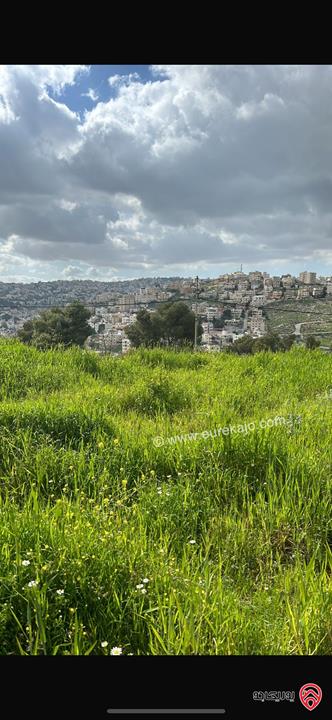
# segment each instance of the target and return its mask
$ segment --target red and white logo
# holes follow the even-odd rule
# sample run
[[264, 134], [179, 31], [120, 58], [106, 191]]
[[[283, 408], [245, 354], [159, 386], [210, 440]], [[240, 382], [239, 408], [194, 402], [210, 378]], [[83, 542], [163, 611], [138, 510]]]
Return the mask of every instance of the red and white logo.
[[301, 687], [299, 693], [299, 697], [301, 702], [306, 709], [310, 711], [314, 710], [319, 704], [322, 698], [322, 690], [317, 684], [313, 683], [307, 683]]

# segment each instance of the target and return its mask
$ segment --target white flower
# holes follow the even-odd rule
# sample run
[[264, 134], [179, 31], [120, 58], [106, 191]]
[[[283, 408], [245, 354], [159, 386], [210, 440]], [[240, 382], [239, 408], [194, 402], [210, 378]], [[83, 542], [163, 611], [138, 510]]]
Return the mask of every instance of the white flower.
[[148, 583], [149, 581], [149, 579], [147, 578], [143, 578], [142, 582], [144, 583]]
[[147, 591], [144, 587], [141, 591], [142, 594], [146, 594]]
[[30, 561], [28, 560], [23, 560], [22, 563], [23, 566], [28, 566], [30, 565]]
[[63, 589], [60, 589], [56, 590], [56, 593], [61, 596], [62, 595], [64, 594], [64, 590]]
[[113, 647], [111, 650], [111, 655], [121, 655], [122, 653], [122, 648], [120, 647]]
[[189, 544], [195, 544], [196, 542], [197, 541], [193, 539], [189, 541]]
[[38, 583], [38, 581], [36, 580], [32, 580], [28, 583], [28, 587], [35, 587]]
[[136, 587], [138, 589], [142, 589], [144, 587], [143, 584], [137, 584]]
[[106, 648], [108, 645], [108, 641], [102, 641], [101, 643], [101, 647], [104, 648]]

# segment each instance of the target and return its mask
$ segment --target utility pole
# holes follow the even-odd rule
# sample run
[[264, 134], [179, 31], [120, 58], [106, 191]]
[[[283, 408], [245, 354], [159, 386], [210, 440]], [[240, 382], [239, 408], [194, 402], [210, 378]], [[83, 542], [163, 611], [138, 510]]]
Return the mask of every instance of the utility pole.
[[195, 306], [195, 327], [194, 346], [194, 351], [198, 350], [197, 349], [197, 339], [198, 323], [197, 310], [198, 310], [197, 306], [198, 294], [198, 276], [196, 276], [196, 282], [195, 295], [196, 299]]

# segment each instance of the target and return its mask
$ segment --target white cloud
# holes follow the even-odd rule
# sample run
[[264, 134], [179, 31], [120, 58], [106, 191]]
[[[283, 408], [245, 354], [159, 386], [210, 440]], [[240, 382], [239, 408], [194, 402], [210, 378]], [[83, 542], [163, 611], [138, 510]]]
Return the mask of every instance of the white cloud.
[[98, 93], [93, 89], [91, 88], [90, 87], [86, 93], [81, 93], [82, 98], [83, 97], [87, 97], [92, 100], [90, 101], [96, 102], [98, 101], [99, 97]]
[[[46, 271], [59, 260], [67, 267], [99, 270], [126, 273], [127, 269], [150, 269], [167, 274], [169, 268], [205, 267], [211, 275], [222, 265], [245, 263], [263, 266], [277, 262], [298, 262], [301, 255], [314, 262], [331, 262], [332, 118], [332, 66], [162, 66], [153, 66], [152, 80], [144, 83], [137, 73], [110, 76], [109, 85], [117, 91], [108, 102], [100, 102], [94, 89], [80, 94], [88, 97], [96, 104], [81, 122], [79, 115], [68, 108], [60, 96], [66, 86], [79, 82], [80, 75], [90, 72], [85, 66], [15, 66], [0, 68], [0, 230], [5, 241], [2, 254], [42, 264]], [[60, 97], [50, 98], [50, 89]]]

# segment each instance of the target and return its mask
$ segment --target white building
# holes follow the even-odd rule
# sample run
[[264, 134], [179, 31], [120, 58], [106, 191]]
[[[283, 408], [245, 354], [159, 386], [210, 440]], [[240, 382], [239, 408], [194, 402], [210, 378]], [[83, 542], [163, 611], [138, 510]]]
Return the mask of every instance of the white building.
[[123, 337], [122, 340], [122, 352], [123, 354], [127, 352], [128, 352], [131, 347], [131, 342], [128, 337]]

